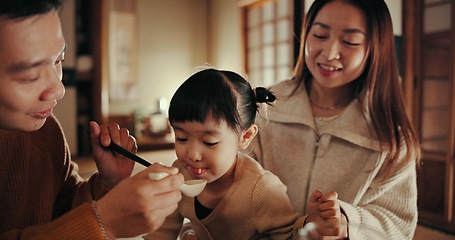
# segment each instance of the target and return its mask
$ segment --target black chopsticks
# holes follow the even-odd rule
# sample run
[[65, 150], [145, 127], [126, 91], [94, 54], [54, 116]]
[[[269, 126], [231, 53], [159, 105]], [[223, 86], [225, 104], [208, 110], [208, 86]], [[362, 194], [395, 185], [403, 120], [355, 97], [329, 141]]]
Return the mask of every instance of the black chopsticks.
[[[109, 149], [122, 155], [142, 165], [146, 167], [148, 167], [153, 164], [139, 156], [134, 154], [122, 147], [116, 144], [111, 140], [111, 144], [108, 147]], [[87, 134], [91, 134], [91, 130], [89, 128], [87, 131]]]
[[148, 167], [152, 164], [150, 162], [144, 159], [139, 156], [134, 154], [122, 147], [118, 145], [111, 141], [111, 144], [109, 145], [109, 149], [122, 155], [142, 165], [146, 167]]

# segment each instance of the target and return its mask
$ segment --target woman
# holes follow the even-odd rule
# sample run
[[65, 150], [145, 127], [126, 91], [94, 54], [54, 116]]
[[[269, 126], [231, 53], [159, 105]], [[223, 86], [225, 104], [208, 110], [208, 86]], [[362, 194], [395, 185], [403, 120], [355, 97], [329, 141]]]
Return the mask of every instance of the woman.
[[258, 123], [260, 131], [252, 150], [263, 166], [275, 174], [287, 185], [290, 198], [295, 209], [308, 216], [305, 223], [316, 222], [318, 236], [333, 236], [344, 237], [342, 227], [331, 231], [329, 221], [323, 221], [314, 215], [314, 203], [322, 193], [333, 191], [337, 194], [341, 216], [336, 222], [348, 221], [347, 234], [350, 239], [412, 239], [417, 221], [416, 165], [419, 161], [420, 153], [419, 141], [406, 112], [400, 84], [395, 53], [392, 23], [389, 11], [383, 0], [316, 0], [309, 10], [302, 29], [300, 53], [292, 79], [279, 83], [270, 89], [278, 97], [275, 105], [267, 111], [262, 108]]

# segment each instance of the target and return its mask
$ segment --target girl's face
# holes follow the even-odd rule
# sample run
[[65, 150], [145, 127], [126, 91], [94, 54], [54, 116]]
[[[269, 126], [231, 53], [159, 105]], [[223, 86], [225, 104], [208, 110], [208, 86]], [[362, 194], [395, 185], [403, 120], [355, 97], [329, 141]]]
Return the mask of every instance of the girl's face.
[[0, 18], [0, 124], [0, 128], [33, 131], [42, 127], [47, 119], [51, 114], [58, 101], [64, 96], [65, 91], [62, 81], [62, 62], [64, 58], [65, 44], [57, 11], [31, 17], [21, 20], [11, 20]]
[[313, 83], [325, 88], [336, 88], [347, 84], [359, 77], [364, 70], [368, 55], [367, 30], [367, 21], [362, 11], [356, 7], [342, 1], [334, 1], [327, 4], [321, 9], [317, 15], [306, 39], [305, 52], [305, 61], [314, 79]]
[[173, 126], [175, 134], [175, 147], [177, 158], [183, 162], [191, 176], [195, 179], [206, 179], [209, 183], [218, 179], [227, 173], [233, 171], [236, 160], [239, 147], [240, 139], [239, 135], [229, 128], [225, 121], [218, 123], [214, 121], [209, 116], [204, 123], [196, 122], [174, 122]]

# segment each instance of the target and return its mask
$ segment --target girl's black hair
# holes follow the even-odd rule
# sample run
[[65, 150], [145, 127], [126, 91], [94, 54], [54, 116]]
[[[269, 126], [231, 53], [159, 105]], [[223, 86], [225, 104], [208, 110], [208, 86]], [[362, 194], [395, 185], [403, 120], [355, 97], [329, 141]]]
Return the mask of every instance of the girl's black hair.
[[260, 88], [252, 89], [250, 84], [242, 77], [238, 74], [231, 71], [217, 70], [212, 68], [200, 71], [189, 77], [177, 90], [171, 100], [169, 110], [169, 117], [170, 123], [179, 122], [194, 121], [203, 123], [209, 115], [217, 122], [226, 121], [228, 126], [238, 132], [246, 129], [254, 123], [258, 109], [258, 103], [270, 103], [275, 100], [275, 96], [268, 89]]

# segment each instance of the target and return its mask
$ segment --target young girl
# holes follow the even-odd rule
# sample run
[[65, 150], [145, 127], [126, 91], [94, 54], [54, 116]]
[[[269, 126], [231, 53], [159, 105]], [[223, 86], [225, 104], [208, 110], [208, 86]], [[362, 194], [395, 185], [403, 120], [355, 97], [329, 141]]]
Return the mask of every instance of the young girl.
[[[288, 188], [288, 193], [294, 207], [299, 213], [308, 215], [307, 222], [315, 222], [319, 235], [353, 239], [412, 239], [417, 221], [417, 200], [416, 165], [419, 161], [419, 140], [407, 115], [401, 90], [395, 53], [392, 23], [387, 6], [383, 0], [315, 0], [307, 13], [302, 31], [300, 53], [293, 78], [274, 85], [271, 89], [281, 101], [275, 103], [273, 112], [257, 118], [261, 130], [254, 145], [257, 160], [268, 170], [279, 176]], [[340, 213], [337, 222], [348, 226], [334, 231], [328, 218], [317, 216], [318, 212], [314, 204], [327, 191], [335, 191], [330, 195], [339, 199], [337, 208]]]
[[187, 179], [206, 179], [208, 182], [204, 190], [195, 198], [183, 196], [176, 212], [168, 217], [160, 229], [144, 237], [146, 239], [176, 239], [181, 229], [184, 218], [188, 218], [198, 239], [257, 239], [265, 237], [271, 239], [289, 239], [293, 234], [293, 225], [298, 218], [286, 194], [286, 186], [272, 173], [263, 169], [255, 160], [240, 152], [247, 147], [258, 131], [255, 119], [258, 107], [257, 103], [269, 103], [275, 101], [275, 96], [263, 87], [253, 90], [247, 81], [234, 72], [211, 69], [205, 69], [193, 75], [181, 85], [174, 95], [170, 103], [169, 120], [175, 132], [175, 147], [177, 159], [174, 164]]

